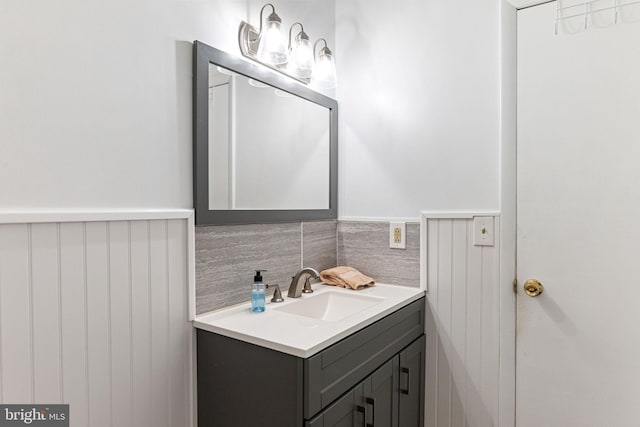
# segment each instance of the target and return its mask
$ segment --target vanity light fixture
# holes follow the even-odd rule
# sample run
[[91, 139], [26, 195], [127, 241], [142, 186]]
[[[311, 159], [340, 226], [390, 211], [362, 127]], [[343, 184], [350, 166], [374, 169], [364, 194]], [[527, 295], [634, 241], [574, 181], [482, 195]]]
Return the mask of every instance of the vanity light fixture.
[[[310, 78], [312, 75], [314, 62], [312, 46], [308, 36], [304, 31], [304, 27], [300, 22], [296, 22], [290, 27], [289, 34], [289, 49], [290, 59], [288, 64], [288, 70], [299, 78], [306, 79]], [[296, 35], [292, 46], [292, 30], [296, 25], [300, 25], [300, 32]]]
[[332, 51], [328, 47], [325, 39], [321, 38], [314, 43], [314, 60], [318, 43], [323, 42], [324, 46], [320, 51], [314, 65], [313, 74], [311, 81], [312, 84], [320, 88], [333, 88], [337, 87], [336, 69]]
[[[282, 20], [277, 14], [273, 4], [267, 3], [261, 8], [260, 15], [260, 26], [258, 30], [245, 22], [242, 23], [240, 36], [241, 44], [241, 49], [246, 57], [245, 50], [261, 62], [272, 66], [276, 66], [288, 63], [288, 54], [286, 41], [281, 29]], [[264, 28], [263, 25], [263, 14], [266, 7], [271, 7], [272, 13], [267, 16]]]
[[[240, 24], [239, 41], [241, 53], [246, 57], [267, 66], [293, 78], [304, 84], [310, 83], [319, 88], [336, 88], [336, 69], [333, 55], [324, 38], [320, 39], [312, 46], [309, 37], [305, 31], [302, 23], [296, 22], [290, 26], [288, 44], [281, 31], [282, 19], [276, 14], [274, 4], [266, 3], [260, 11], [260, 27], [257, 28], [244, 21]], [[267, 17], [263, 29], [263, 14], [268, 5], [273, 12]], [[324, 46], [320, 51], [316, 60], [316, 47], [319, 42], [323, 42]], [[301, 30], [294, 36], [294, 30], [297, 25]]]

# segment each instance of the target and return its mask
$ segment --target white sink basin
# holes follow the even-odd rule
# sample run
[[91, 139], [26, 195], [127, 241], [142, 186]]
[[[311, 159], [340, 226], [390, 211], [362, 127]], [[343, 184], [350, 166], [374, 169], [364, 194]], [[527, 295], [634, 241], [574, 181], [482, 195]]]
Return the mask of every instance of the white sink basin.
[[303, 358], [307, 358], [402, 307], [424, 296], [424, 291], [418, 288], [388, 285], [378, 283], [373, 287], [358, 291], [349, 290], [321, 284], [313, 284], [314, 294], [304, 294], [299, 299], [287, 298], [281, 303], [272, 303], [267, 300], [265, 313], [252, 313], [248, 302], [198, 316], [193, 324], [198, 328]]
[[384, 298], [359, 294], [348, 294], [334, 291], [330, 291], [316, 295], [302, 298], [287, 305], [281, 307], [273, 308], [273, 310], [306, 317], [327, 321], [339, 321], [345, 318], [382, 302]]

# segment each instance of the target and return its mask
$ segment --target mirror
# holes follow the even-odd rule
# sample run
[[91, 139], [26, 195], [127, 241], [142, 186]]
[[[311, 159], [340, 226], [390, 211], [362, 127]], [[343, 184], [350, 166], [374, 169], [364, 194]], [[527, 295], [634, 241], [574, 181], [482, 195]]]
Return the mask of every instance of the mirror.
[[194, 201], [196, 212], [196, 225], [258, 223], [330, 219], [337, 218], [337, 101], [318, 93], [286, 76], [261, 65], [231, 55], [196, 41], [194, 47]]
[[329, 209], [330, 112], [327, 108], [233, 72], [215, 64], [209, 64], [209, 208], [213, 210], [228, 210]]

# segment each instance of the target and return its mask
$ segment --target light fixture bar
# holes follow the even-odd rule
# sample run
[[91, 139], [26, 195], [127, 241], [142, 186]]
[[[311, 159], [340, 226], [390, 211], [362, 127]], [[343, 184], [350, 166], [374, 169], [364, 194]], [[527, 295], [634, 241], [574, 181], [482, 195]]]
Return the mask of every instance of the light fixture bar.
[[[318, 42], [312, 47], [308, 37], [301, 22], [296, 22], [290, 27], [287, 48], [288, 60], [277, 64], [271, 62], [276, 62], [267, 56], [266, 61], [263, 54], [265, 47], [260, 48], [260, 43], [264, 41], [265, 35], [274, 24], [279, 28], [282, 21], [276, 13], [275, 8], [272, 3], [266, 3], [260, 11], [260, 24], [259, 29], [245, 21], [241, 22], [239, 33], [239, 45], [242, 55], [306, 85], [313, 84], [315, 79], [312, 73], [312, 68], [319, 68], [314, 65], [315, 59], [315, 48]], [[335, 87], [335, 66], [332, 53], [327, 46], [326, 40], [320, 39], [324, 44], [324, 48], [320, 52], [319, 58], [326, 64], [328, 59], [329, 74], [333, 73], [332, 82], [327, 85], [326, 77], [321, 80], [325, 83], [322, 87]], [[267, 6], [271, 7], [272, 12], [266, 19], [268, 24], [263, 27], [263, 12]], [[300, 26], [300, 31], [292, 38], [294, 26]], [[280, 60], [283, 55], [279, 55]], [[325, 64], [324, 69], [328, 69]]]
[[239, 37], [240, 50], [243, 56], [268, 67], [300, 82], [306, 85], [310, 83], [310, 78], [299, 78], [288, 71], [286, 67], [276, 66], [262, 61], [258, 58], [257, 51], [259, 36], [260, 32], [257, 28], [242, 20], [240, 28]]

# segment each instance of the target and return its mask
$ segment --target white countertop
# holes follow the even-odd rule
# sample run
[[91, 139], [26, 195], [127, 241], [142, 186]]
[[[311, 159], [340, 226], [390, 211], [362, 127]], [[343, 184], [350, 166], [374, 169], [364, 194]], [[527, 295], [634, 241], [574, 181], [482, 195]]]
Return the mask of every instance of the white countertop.
[[294, 304], [298, 299], [287, 298], [284, 291], [285, 302], [272, 304], [267, 296], [266, 311], [261, 313], [251, 313], [249, 302], [197, 316], [193, 323], [196, 328], [205, 330], [303, 358], [307, 358], [402, 307], [422, 297], [424, 293], [423, 289], [400, 286], [381, 284], [358, 291], [349, 290], [321, 284], [313, 285], [314, 293], [309, 295], [303, 294], [300, 298], [312, 298], [325, 292], [337, 292], [370, 296], [380, 298], [380, 302], [337, 321], [321, 320], [275, 310], [288, 304]]

